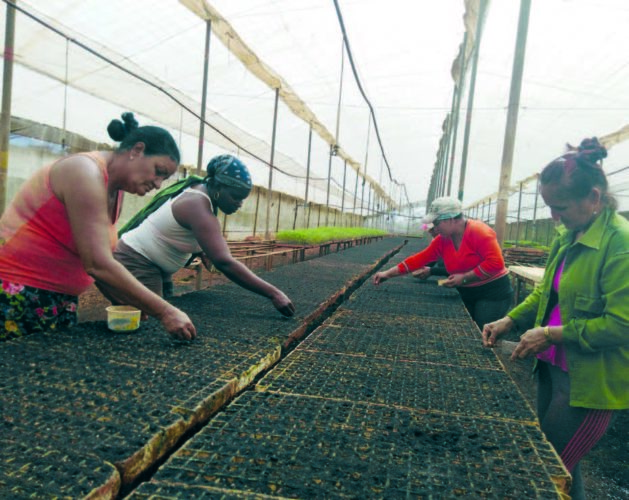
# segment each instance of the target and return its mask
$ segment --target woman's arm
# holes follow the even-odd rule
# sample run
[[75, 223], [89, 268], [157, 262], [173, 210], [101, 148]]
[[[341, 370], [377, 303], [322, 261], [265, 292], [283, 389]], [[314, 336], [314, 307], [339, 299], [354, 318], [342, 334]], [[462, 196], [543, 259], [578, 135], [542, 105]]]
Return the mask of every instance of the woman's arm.
[[190, 339], [196, 337], [196, 329], [186, 314], [168, 303], [146, 288], [129, 273], [124, 266], [114, 259], [111, 248], [109, 228], [111, 223], [108, 211], [107, 194], [104, 184], [103, 174], [89, 158], [79, 156], [58, 162], [51, 170], [51, 183], [54, 193], [66, 207], [70, 224], [80, 258], [87, 273], [100, 283], [106, 292], [123, 302], [137, 307], [146, 313], [159, 319], [165, 328], [172, 336], [183, 339]]
[[278, 311], [286, 316], [293, 316], [295, 308], [292, 302], [281, 290], [257, 276], [242, 263], [234, 259], [223, 236], [217, 219], [210, 211], [210, 205], [207, 199], [200, 196], [188, 194], [183, 194], [173, 204], [173, 214], [177, 222], [184, 227], [191, 230], [206, 256], [212, 261], [213, 265], [233, 282], [246, 289], [270, 299]]

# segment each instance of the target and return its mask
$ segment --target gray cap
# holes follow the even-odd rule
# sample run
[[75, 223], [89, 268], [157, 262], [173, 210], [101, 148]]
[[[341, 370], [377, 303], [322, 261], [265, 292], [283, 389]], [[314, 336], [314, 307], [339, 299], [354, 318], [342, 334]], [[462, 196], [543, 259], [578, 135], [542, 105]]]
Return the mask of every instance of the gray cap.
[[429, 211], [422, 220], [422, 222], [431, 228], [433, 223], [437, 221], [454, 218], [461, 214], [463, 210], [461, 202], [457, 199], [452, 197], [441, 197], [434, 200], [430, 207]]

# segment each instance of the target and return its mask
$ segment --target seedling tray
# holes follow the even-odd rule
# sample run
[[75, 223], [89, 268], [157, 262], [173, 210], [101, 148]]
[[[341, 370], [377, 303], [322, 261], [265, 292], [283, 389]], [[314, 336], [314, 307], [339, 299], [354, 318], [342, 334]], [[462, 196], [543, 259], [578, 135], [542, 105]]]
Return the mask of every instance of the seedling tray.
[[142, 485], [131, 498], [218, 498], [225, 492], [225, 498], [254, 493], [285, 498], [493, 498], [509, 499], [561, 497], [560, 487], [566, 488], [569, 478], [557, 455], [536, 426], [523, 423], [438, 414], [428, 414], [399, 408], [376, 406], [355, 402], [251, 392], [244, 394], [169, 459], [148, 483]]
[[418, 410], [435, 411], [456, 415], [463, 415], [497, 419], [507, 419], [530, 423], [536, 420], [532, 411], [526, 403], [514, 382], [503, 371], [466, 368], [449, 365], [406, 361], [393, 363], [387, 359], [373, 358], [296, 350], [258, 383], [258, 390], [278, 393], [401, 406]]
[[[3, 410], [0, 443], [4, 450], [0, 470], [0, 492], [11, 491], [12, 497], [41, 495], [79, 497], [86, 495], [95, 486], [110, 484], [109, 493], [117, 491], [116, 481], [128, 484], [175, 445], [176, 441], [254, 379], [257, 374], [267, 369], [279, 360], [281, 341], [296, 329], [303, 328], [304, 317], [312, 322], [315, 309], [346, 288], [348, 281], [356, 280], [396, 245], [395, 241], [385, 239], [367, 251], [365, 246], [346, 250], [355, 252], [354, 261], [334, 264], [335, 253], [328, 256], [326, 265], [310, 266], [317, 260], [278, 269], [264, 275], [284, 289], [291, 288], [295, 293], [288, 292], [298, 305], [296, 318], [286, 319], [276, 312], [268, 300], [230, 284], [176, 298], [172, 301], [188, 313], [198, 328], [199, 339], [189, 343], [171, 341], [155, 320], [144, 321], [139, 330], [131, 334], [110, 333], [104, 322], [86, 323], [67, 331], [35, 335], [0, 343], [0, 367], [3, 373], [0, 383]], [[121, 471], [120, 478], [109, 463], [116, 463]], [[320, 276], [322, 286], [315, 285]]]
[[[382, 325], [386, 317], [379, 316], [370, 328], [341, 326], [336, 323], [337, 313], [332, 323], [319, 328], [314, 332], [299, 346], [297, 350], [324, 352], [385, 359], [392, 361], [418, 361], [428, 363], [497, 370], [503, 369], [493, 351], [483, 348], [476, 332], [476, 337], [457, 331], [458, 324], [452, 320], [441, 320], [453, 325], [439, 325], [433, 328], [427, 327], [413, 318], [408, 321], [408, 329], [401, 325]], [[393, 318], [399, 321], [398, 316]]]

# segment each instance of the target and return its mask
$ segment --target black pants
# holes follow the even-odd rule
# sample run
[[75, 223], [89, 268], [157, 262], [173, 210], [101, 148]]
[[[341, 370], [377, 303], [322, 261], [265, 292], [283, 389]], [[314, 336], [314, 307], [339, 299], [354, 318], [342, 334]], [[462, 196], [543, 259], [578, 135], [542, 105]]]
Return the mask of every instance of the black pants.
[[481, 298], [476, 300], [467, 300], [463, 299], [464, 304], [470, 315], [481, 331], [482, 331], [484, 325], [497, 320], [505, 316], [512, 306], [512, 294], [506, 297], [498, 300], [494, 299], [485, 299]]
[[457, 287], [466, 308], [474, 321], [481, 331], [485, 324], [495, 321], [505, 316], [512, 306], [513, 298], [513, 290], [509, 279], [506, 275], [492, 282], [476, 287]]

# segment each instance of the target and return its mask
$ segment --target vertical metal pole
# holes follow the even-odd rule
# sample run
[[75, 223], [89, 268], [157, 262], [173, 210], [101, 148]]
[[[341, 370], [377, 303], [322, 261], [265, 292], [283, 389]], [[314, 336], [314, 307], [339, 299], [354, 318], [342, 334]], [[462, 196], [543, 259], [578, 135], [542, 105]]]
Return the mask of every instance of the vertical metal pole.
[[370, 184], [368, 187], [368, 198], [367, 211], [367, 215], [368, 221], [370, 220], [371, 210], [371, 196], [372, 190]]
[[370, 134], [371, 122], [371, 113], [368, 116], [368, 128], [367, 133], [366, 146], [364, 166], [364, 172], [362, 184], [361, 205], [361, 209], [360, 214], [362, 218], [363, 215], [364, 196], [365, 190], [365, 186], [367, 174], [368, 161], [369, 145]]
[[207, 95], [208, 76], [209, 60], [209, 56], [211, 36], [211, 21], [209, 18], [206, 22], [206, 36], [205, 41], [204, 64], [203, 83], [202, 94], [199, 137], [198, 144], [198, 152], [196, 174], [200, 176], [202, 169], [203, 157], [204, 135]]
[[462, 201], [464, 196], [464, 192], [467, 162], [473, 110], [478, 62], [483, 23], [486, 10], [487, 0], [480, 0], [478, 17], [475, 32], [474, 45], [472, 59], [472, 65], [470, 79], [470, 87], [468, 97], [464, 135], [461, 163], [459, 179], [458, 199]]
[[327, 227], [329, 220], [329, 207], [330, 193], [331, 179], [332, 159], [334, 146], [330, 146], [329, 156], [328, 173], [327, 181], [326, 198], [326, 211], [325, 224]]
[[509, 102], [503, 149], [496, 213], [496, 223], [495, 227], [498, 243], [502, 245], [505, 232], [511, 174], [520, 98], [529, 18], [531, 4], [531, 0], [521, 0], [515, 52], [513, 64]]
[[535, 191], [534, 205], [533, 214], [533, 224], [532, 235], [531, 240], [537, 242], [537, 210], [539, 190], [539, 176], [536, 176]]
[[357, 167], [357, 169], [355, 173], [356, 175], [355, 181], [354, 198], [353, 208], [352, 213], [353, 221], [352, 225], [356, 225], [355, 219], [356, 213], [357, 196], [358, 188], [358, 183], [359, 177], [360, 167]]
[[459, 61], [460, 74], [459, 75], [459, 80], [456, 84], [455, 89], [456, 103], [453, 112], [454, 112], [452, 134], [452, 144], [450, 154], [447, 191], [447, 196], [451, 195], [453, 171], [456, 148], [456, 144], [458, 132], [458, 124], [460, 109], [460, 104], [464, 86], [466, 69], [465, 58], [465, 53], [467, 49], [467, 42], [468, 36], [466, 31], [464, 35]]
[[521, 183], [520, 181], [519, 193], [518, 202], [518, 206], [516, 222], [516, 227], [515, 246], [518, 246], [519, 240], [520, 230], [521, 208], [523, 185], [522, 181]]
[[274, 162], [275, 147], [277, 123], [279, 93], [279, 88], [275, 88], [275, 96], [274, 111], [272, 132], [271, 151], [269, 170], [269, 175], [267, 191], [266, 222], [265, 220], [265, 239], [270, 239], [270, 233], [269, 229], [270, 225], [270, 214], [272, 198], [272, 186]]
[[342, 99], [343, 79], [345, 52], [344, 39], [342, 39], [341, 54], [341, 66], [339, 88], [339, 93], [337, 109], [336, 121], [335, 144], [330, 146], [330, 152], [328, 172], [328, 181], [326, 199], [326, 216], [325, 220], [327, 226], [329, 222], [329, 207], [330, 189], [331, 179], [332, 157], [338, 149], [341, 107]]
[[259, 188], [255, 188], [257, 192], [256, 193], [256, 205], [254, 217], [253, 234], [251, 235], [255, 236], [256, 234], [258, 215], [259, 206], [260, 194], [260, 190]]
[[454, 112], [456, 104], [456, 85], [453, 90], [451, 107], [451, 111], [448, 117], [448, 123], [445, 147], [441, 160], [441, 181], [440, 196], [445, 196], [447, 188], [448, 160], [451, 146], [451, 141], [453, 132]]
[[346, 184], [347, 165], [347, 161], [345, 159], [344, 163], [343, 180], [342, 196], [341, 205], [341, 216], [342, 216], [344, 209], [345, 192]]
[[67, 123], [67, 117], [68, 95], [68, 85], [69, 63], [69, 39], [66, 39], [65, 62], [64, 89], [64, 101], [62, 123], [63, 130], [62, 145], [64, 152], [66, 152], [67, 140], [66, 141]]
[[278, 192], [278, 206], [276, 224], [276, 230], [275, 228], [276, 234], [279, 230], [280, 220], [280, 215], [282, 199], [282, 193], [280, 192]]
[[308, 143], [307, 162], [307, 170], [305, 191], [304, 202], [304, 222], [306, 218], [306, 208], [308, 205], [309, 178], [310, 174], [311, 158], [312, 136], [312, 124], [310, 124], [309, 129]]
[[0, 213], [3, 213], [6, 206], [7, 198], [7, 187], [8, 171], [9, 149], [11, 126], [11, 115], [12, 83], [14, 56], [15, 24], [15, 8], [7, 2], [5, 26], [5, 39], [3, 73], [2, 104], [0, 123]]

